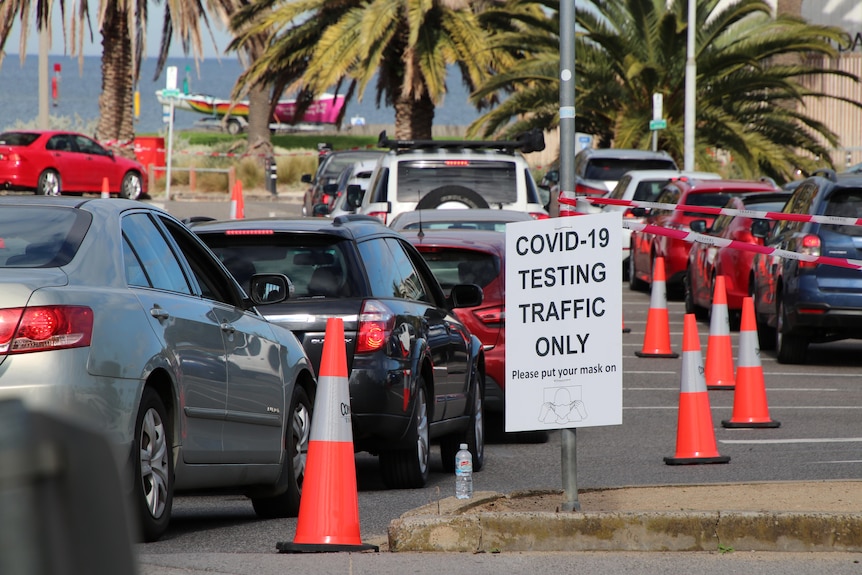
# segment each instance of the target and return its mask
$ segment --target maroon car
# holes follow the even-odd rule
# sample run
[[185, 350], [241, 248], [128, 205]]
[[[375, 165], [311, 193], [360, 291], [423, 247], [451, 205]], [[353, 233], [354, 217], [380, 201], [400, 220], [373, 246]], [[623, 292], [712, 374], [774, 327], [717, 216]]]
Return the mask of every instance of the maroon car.
[[108, 194], [130, 199], [138, 199], [147, 193], [144, 166], [138, 162], [115, 154], [88, 136], [74, 132], [53, 130], [16, 130], [0, 133], [0, 189], [30, 191], [40, 195], [58, 196], [64, 193], [103, 193], [106, 181]]
[[[629, 261], [629, 282], [632, 290], [644, 289], [651, 284], [653, 266], [657, 257], [664, 258], [667, 292], [683, 293], [683, 282], [688, 266], [688, 255], [692, 244], [684, 240], [636, 230], [631, 237], [631, 251]], [[656, 199], [657, 203], [689, 206], [721, 208], [733, 197], [752, 192], [775, 192], [780, 189], [770, 180], [714, 180], [680, 179], [668, 183]], [[711, 226], [716, 216], [682, 209], [652, 209], [636, 208], [632, 211], [645, 217], [644, 223], [684, 232], [690, 231], [690, 221], [701, 219]]]
[[[727, 305], [731, 323], [737, 326], [744, 298], [750, 295], [750, 279], [755, 253], [728, 247], [720, 247], [704, 243], [695, 243], [691, 247], [685, 285], [685, 295], [686, 313], [693, 313], [701, 318], [706, 318], [712, 305], [716, 277], [724, 275]], [[692, 231], [739, 242], [763, 245], [763, 239], [752, 236], [751, 225], [755, 219], [746, 215], [720, 215], [708, 229], [705, 219], [696, 219], [691, 222]], [[782, 190], [772, 193], [751, 193], [731, 198], [724, 208], [759, 212], [780, 212], [792, 192]]]
[[453, 229], [403, 230], [399, 232], [418, 249], [425, 259], [447, 296], [452, 287], [459, 284], [471, 283], [481, 286], [484, 292], [484, 301], [478, 307], [454, 309], [457, 316], [482, 343], [484, 348], [486, 372], [485, 395], [485, 407], [487, 411], [503, 413], [504, 407], [505, 359], [505, 233], [453, 227]]

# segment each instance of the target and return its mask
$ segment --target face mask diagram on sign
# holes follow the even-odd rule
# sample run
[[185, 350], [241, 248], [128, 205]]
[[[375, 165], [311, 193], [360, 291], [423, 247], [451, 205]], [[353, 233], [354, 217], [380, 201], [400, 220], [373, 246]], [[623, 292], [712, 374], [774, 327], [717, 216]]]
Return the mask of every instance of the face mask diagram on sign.
[[507, 340], [513, 343], [506, 348], [507, 381], [506, 386], [506, 431], [517, 431], [621, 423], [621, 298], [622, 276], [619, 262], [621, 217], [617, 212], [579, 218], [542, 220], [507, 225], [506, 309], [510, 310], [506, 322]]

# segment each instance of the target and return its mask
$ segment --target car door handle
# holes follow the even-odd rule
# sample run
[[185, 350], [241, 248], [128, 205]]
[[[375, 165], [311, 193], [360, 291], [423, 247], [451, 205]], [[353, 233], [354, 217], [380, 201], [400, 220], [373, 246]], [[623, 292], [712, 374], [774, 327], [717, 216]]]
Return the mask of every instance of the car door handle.
[[165, 310], [157, 305], [156, 305], [151, 308], [150, 313], [153, 317], [159, 320], [165, 320], [170, 317], [169, 313]]
[[232, 335], [236, 332], [236, 328], [230, 323], [226, 322], [222, 322], [220, 326], [222, 331]]

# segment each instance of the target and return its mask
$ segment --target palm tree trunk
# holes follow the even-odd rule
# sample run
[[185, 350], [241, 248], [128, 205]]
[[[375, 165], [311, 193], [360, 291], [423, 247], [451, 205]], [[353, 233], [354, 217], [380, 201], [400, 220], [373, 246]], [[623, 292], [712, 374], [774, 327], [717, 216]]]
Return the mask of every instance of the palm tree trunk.
[[418, 100], [411, 97], [399, 95], [394, 103], [395, 113], [395, 139], [403, 139], [428, 140], [432, 139], [432, 130], [435, 111], [435, 107], [428, 94], [424, 93]]
[[272, 152], [271, 141], [271, 134], [269, 129], [270, 117], [270, 101], [269, 90], [265, 87], [254, 86], [249, 89], [248, 96], [249, 103], [248, 130], [248, 149], [249, 153], [255, 154], [260, 164], [265, 165], [266, 157]]
[[108, 144], [115, 152], [127, 157], [134, 157], [133, 146], [134, 133], [133, 110], [133, 92], [134, 84], [131, 45], [126, 11], [118, 3], [117, 10], [107, 10], [106, 18], [102, 31], [102, 89], [99, 99], [100, 116], [96, 132], [97, 139]]

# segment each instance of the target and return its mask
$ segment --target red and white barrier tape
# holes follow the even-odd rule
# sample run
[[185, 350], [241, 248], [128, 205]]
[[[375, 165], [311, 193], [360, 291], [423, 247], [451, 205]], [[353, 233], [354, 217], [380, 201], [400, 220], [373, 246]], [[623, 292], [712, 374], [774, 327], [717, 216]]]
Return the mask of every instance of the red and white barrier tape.
[[691, 243], [701, 243], [722, 248], [727, 247], [734, 249], [807, 262], [830, 265], [858, 270], [862, 270], [862, 260], [839, 258], [828, 256], [816, 256], [778, 249], [760, 245], [701, 234], [689, 231], [676, 230], [648, 224], [623, 220], [623, 227], [636, 231], [663, 236]]
[[[862, 218], [853, 218], [837, 216], [793, 214], [778, 212], [762, 212], [751, 210], [743, 210], [727, 208], [719, 208], [704, 206], [684, 205], [628, 200], [621, 200], [603, 197], [595, 198], [586, 196], [578, 198], [597, 204], [647, 208], [654, 209], [684, 211], [717, 216], [721, 215], [742, 216], [757, 219], [762, 219], [820, 223], [824, 224], [862, 226]], [[568, 206], [576, 206], [578, 200], [562, 197], [558, 199], [560, 204]]]

